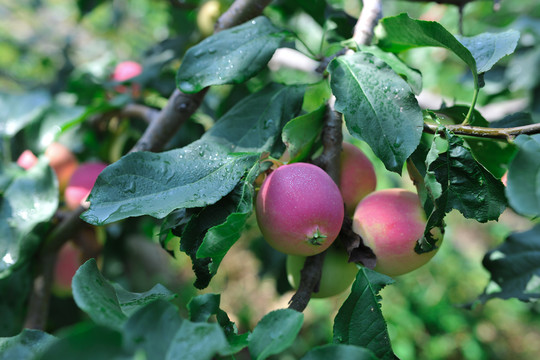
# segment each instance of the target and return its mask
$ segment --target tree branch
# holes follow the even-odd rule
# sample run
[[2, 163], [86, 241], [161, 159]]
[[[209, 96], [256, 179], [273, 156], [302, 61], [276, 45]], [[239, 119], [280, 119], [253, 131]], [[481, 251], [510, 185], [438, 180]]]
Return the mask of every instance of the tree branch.
[[245, 22], [262, 14], [263, 9], [273, 0], [236, 0], [222, 16], [217, 21], [214, 27], [214, 32], [218, 32], [228, 28], [230, 28]]
[[[444, 125], [445, 128], [458, 135], [497, 139], [510, 140], [522, 134], [531, 135], [540, 133], [540, 124], [532, 124], [524, 126], [508, 128], [491, 128], [462, 125]], [[424, 123], [424, 132], [434, 134], [438, 127], [437, 125]]]
[[371, 43], [373, 37], [374, 29], [378, 22], [382, 16], [382, 4], [380, 0], [363, 0], [363, 6], [359, 20], [356, 25], [354, 29], [353, 39], [357, 44], [362, 45], [367, 45]]

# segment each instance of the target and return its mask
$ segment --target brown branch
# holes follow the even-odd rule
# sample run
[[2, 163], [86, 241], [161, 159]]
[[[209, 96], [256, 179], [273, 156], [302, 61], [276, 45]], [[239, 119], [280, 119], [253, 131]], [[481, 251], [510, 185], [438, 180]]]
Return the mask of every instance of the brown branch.
[[217, 21], [214, 27], [214, 31], [217, 32], [230, 28], [243, 23], [262, 14], [262, 12], [267, 5], [272, 1], [270, 0], [236, 0], [222, 16]]
[[[521, 134], [531, 135], [540, 133], [540, 124], [532, 124], [524, 126], [508, 128], [491, 128], [462, 125], [444, 125], [445, 128], [453, 132], [454, 134], [468, 136], [497, 139], [510, 140]], [[434, 134], [437, 130], [438, 126], [434, 124], [430, 124], [424, 123], [424, 132]]]

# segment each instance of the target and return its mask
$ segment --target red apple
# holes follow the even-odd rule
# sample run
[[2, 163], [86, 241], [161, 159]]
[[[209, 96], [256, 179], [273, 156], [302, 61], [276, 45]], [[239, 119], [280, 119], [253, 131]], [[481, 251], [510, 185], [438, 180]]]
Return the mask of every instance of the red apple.
[[85, 201], [93, 187], [98, 176], [108, 164], [100, 162], [88, 162], [80, 165], [74, 173], [69, 182], [64, 194], [65, 201], [68, 208], [75, 209]]
[[[143, 69], [141, 65], [137, 62], [133, 61], [126, 61], [118, 63], [115, 68], [112, 75], [112, 80], [119, 82], [123, 82], [131, 79], [141, 74]], [[140, 97], [140, 84], [132, 84], [132, 91], [133, 97]], [[120, 93], [124, 93], [128, 91], [128, 87], [121, 85], [115, 87], [116, 91]]]
[[34, 155], [32, 151], [27, 149], [19, 156], [17, 160], [17, 164], [21, 167], [26, 170], [28, 170], [34, 166], [38, 161], [38, 158]]

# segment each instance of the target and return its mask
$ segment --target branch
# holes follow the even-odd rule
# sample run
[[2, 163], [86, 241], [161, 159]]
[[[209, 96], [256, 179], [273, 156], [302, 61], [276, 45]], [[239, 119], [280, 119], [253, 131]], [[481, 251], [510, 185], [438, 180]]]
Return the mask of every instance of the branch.
[[371, 43], [373, 37], [374, 29], [378, 22], [382, 16], [382, 5], [381, 0], [364, 0], [361, 14], [359, 20], [356, 25], [354, 29], [353, 39], [357, 44], [362, 45], [367, 45]]
[[270, 0], [236, 0], [222, 16], [217, 21], [214, 27], [214, 32], [218, 32], [228, 28], [230, 28], [243, 23], [262, 14], [262, 12], [267, 5], [272, 1]]
[[[524, 126], [508, 128], [491, 128], [462, 125], [444, 125], [446, 129], [447, 129], [458, 135], [497, 139], [510, 140], [521, 134], [531, 135], [540, 133], [540, 124], [533, 124]], [[437, 130], [438, 126], [434, 124], [430, 124], [424, 123], [424, 127], [423, 131], [427, 133], [435, 134]]]

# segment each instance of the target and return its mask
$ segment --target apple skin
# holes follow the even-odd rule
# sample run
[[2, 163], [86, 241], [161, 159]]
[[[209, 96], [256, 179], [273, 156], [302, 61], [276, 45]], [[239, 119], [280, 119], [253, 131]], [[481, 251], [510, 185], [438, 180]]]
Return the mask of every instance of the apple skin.
[[38, 158], [34, 155], [32, 151], [27, 149], [21, 153], [16, 162], [21, 167], [26, 170], [28, 170], [38, 163]]
[[67, 207], [72, 210], [76, 209], [88, 196], [93, 187], [98, 176], [107, 166], [107, 164], [100, 162], [88, 162], [80, 165], [73, 174], [65, 191], [64, 196]]
[[256, 207], [257, 222], [262, 233], [267, 242], [277, 250], [287, 254], [308, 256], [317, 254], [327, 249], [339, 234], [344, 216], [344, 209], [342, 197], [338, 187], [329, 176], [320, 168], [314, 165], [306, 163], [296, 163], [281, 166], [272, 172], [264, 181], [257, 196]]
[[62, 297], [71, 295], [71, 285], [73, 277], [82, 263], [82, 250], [71, 241], [67, 241], [60, 249], [58, 253], [54, 271], [53, 293], [58, 296]]
[[53, 169], [57, 176], [59, 183], [59, 188], [62, 192], [66, 187], [70, 179], [78, 166], [78, 161], [70, 149], [60, 143], [54, 142], [49, 145], [45, 151], [45, 155], [49, 160], [49, 164]]
[[340, 164], [340, 183], [339, 187], [343, 197], [347, 214], [352, 216], [358, 203], [367, 195], [376, 190], [377, 182], [375, 171], [372, 163], [362, 151], [354, 145], [347, 143], [343, 143]]
[[[349, 263], [347, 254], [344, 250], [330, 248], [327, 252], [324, 259], [321, 278], [318, 292], [311, 293], [313, 298], [324, 298], [337, 295], [348, 289], [355, 279], [358, 271], [358, 266], [354, 263]], [[286, 263], [287, 273], [287, 277], [290, 284], [295, 290], [299, 287], [301, 271], [304, 265], [306, 257], [293, 255], [288, 255]]]
[[500, 180], [501, 180], [501, 182], [505, 185], [503, 186], [507, 186], [508, 171], [506, 171], [503, 175]]
[[[403, 189], [386, 189], [374, 192], [363, 199], [356, 208], [353, 219], [353, 231], [361, 236], [365, 244], [372, 249], [377, 258], [377, 264], [375, 270], [389, 276], [395, 276], [404, 274], [414, 270], [428, 262], [435, 254], [437, 250], [421, 254], [417, 254], [414, 250], [417, 240], [423, 237], [426, 224], [426, 217], [417, 194]], [[439, 236], [437, 247], [443, 239]]]
[[[131, 79], [141, 74], [144, 68], [138, 62], [132, 61], [125, 61], [117, 64], [113, 72], [112, 76], [112, 80], [119, 82], [123, 82]], [[139, 84], [132, 84], [132, 91], [133, 97], [139, 97], [141, 92]], [[129, 89], [123, 85], [119, 85], [114, 88], [119, 93], [126, 93]]]

